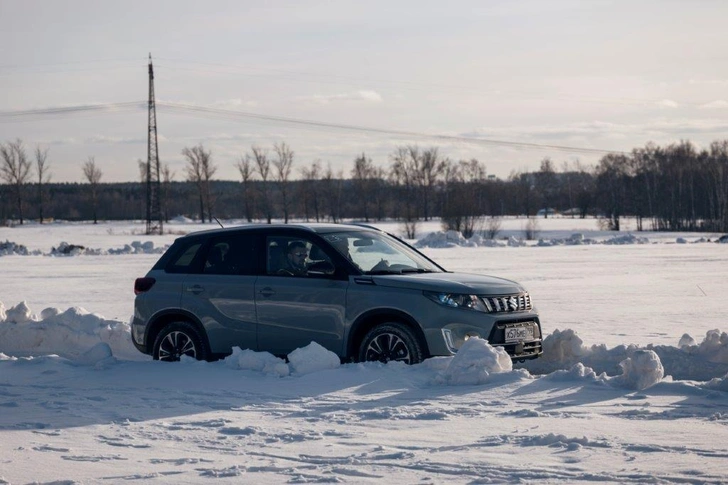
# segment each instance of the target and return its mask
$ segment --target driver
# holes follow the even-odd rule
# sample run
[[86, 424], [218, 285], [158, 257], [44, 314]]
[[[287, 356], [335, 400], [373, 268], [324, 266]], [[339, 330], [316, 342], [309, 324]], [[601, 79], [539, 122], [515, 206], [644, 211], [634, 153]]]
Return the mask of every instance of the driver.
[[307, 265], [306, 261], [308, 253], [305, 243], [297, 240], [298, 241], [293, 241], [288, 244], [286, 254], [282, 268], [278, 270], [277, 274], [281, 275], [302, 276], [307, 275]]

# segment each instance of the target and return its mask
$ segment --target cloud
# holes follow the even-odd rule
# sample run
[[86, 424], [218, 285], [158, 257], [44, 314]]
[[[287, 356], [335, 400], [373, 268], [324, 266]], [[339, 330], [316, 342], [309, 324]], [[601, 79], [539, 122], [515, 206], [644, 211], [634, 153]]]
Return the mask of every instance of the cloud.
[[258, 103], [254, 101], [246, 101], [239, 98], [233, 98], [235, 99], [220, 100], [213, 103], [213, 105], [217, 107], [228, 108], [232, 109], [244, 107], [257, 107]]
[[664, 99], [657, 102], [656, 103], [657, 106], [663, 108], [678, 108], [680, 105], [676, 102], [672, 100], [666, 99]]
[[728, 101], [722, 100], [716, 100], [699, 106], [702, 109], [724, 109], [728, 108]]
[[626, 139], [659, 137], [672, 138], [704, 134], [708, 135], [725, 133], [728, 129], [728, 121], [717, 119], [676, 120], [669, 118], [659, 118], [640, 123], [618, 123], [599, 121], [594, 121], [577, 123], [568, 123], [557, 125], [544, 125], [492, 127], [482, 127], [468, 132], [457, 134], [464, 137], [497, 139], [511, 141], [525, 141], [555, 143], [564, 143], [577, 139], [587, 140], [606, 139]]
[[111, 136], [101, 135], [94, 135], [83, 140], [85, 144], [147, 144], [147, 138], [142, 138], [134, 137], [136, 138], [122, 137]]
[[382, 98], [380, 94], [374, 91], [368, 90], [360, 90], [355, 92], [329, 95], [315, 95], [302, 97], [301, 99], [312, 101], [322, 104], [328, 104], [341, 101], [348, 102], [370, 102], [377, 103], [382, 102]]

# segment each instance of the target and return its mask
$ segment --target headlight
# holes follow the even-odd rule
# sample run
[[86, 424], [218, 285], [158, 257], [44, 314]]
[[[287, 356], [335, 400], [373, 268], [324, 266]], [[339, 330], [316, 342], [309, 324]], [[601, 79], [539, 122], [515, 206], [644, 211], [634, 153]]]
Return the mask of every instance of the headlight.
[[486, 312], [488, 311], [485, 305], [481, 299], [475, 295], [428, 292], [423, 292], [426, 297], [437, 303], [448, 307], [459, 308], [463, 308], [482, 312]]

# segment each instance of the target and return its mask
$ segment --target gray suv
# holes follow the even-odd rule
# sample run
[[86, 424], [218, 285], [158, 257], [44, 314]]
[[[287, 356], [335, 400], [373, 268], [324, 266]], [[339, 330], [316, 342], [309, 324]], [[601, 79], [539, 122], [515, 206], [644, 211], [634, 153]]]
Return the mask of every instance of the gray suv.
[[432, 356], [453, 356], [466, 339], [476, 337], [487, 339], [493, 346], [502, 346], [515, 361], [538, 357], [542, 351], [542, 336], [539, 318], [525, 289], [517, 283], [496, 277], [448, 272], [399, 238], [370, 226], [334, 224], [291, 224], [285, 225], [251, 225], [194, 233], [177, 239], [147, 274], [135, 281], [135, 308], [132, 326], [132, 341], [139, 350], [159, 360], [178, 361], [183, 354], [198, 359], [212, 360], [231, 353], [234, 346], [283, 356], [314, 341], [347, 361], [401, 361], [412, 365]]

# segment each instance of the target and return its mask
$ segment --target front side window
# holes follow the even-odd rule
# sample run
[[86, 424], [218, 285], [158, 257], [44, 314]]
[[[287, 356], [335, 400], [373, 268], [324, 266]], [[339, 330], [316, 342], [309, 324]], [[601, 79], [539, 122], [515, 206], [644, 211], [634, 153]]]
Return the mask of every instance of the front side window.
[[327, 234], [322, 236], [334, 248], [366, 274], [391, 274], [437, 272], [443, 272], [440, 268], [421, 254], [387, 234], [378, 232], [352, 231]]
[[332, 273], [333, 265], [331, 259], [322, 251], [318, 245], [305, 238], [295, 237], [271, 237], [267, 237], [267, 266], [266, 270], [268, 275], [301, 277]]

